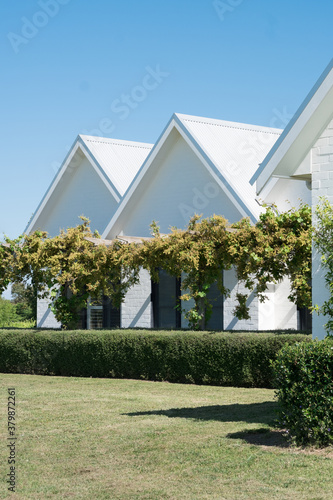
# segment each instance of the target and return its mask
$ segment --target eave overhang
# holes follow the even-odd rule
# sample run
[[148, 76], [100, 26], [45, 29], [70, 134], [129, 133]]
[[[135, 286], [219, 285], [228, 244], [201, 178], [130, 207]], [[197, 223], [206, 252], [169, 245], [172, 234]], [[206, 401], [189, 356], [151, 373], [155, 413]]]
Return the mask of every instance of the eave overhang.
[[290, 178], [294, 176], [304, 180], [309, 180], [311, 173], [311, 168], [304, 168], [303, 162], [307, 163], [306, 161], [307, 157], [311, 152], [310, 150], [333, 117], [333, 58], [297, 111], [292, 119], [281, 135], [252, 178], [251, 183], [256, 182], [257, 191], [258, 195], [263, 189], [271, 177], [286, 177]]

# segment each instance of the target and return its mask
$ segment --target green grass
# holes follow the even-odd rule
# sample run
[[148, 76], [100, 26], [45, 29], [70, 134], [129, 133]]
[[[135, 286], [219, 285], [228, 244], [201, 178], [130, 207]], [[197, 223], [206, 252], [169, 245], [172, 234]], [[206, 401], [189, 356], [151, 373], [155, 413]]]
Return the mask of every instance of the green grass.
[[35, 329], [36, 323], [36, 321], [32, 319], [29, 320], [15, 321], [0, 323], [0, 332], [2, 328], [7, 330], [10, 329], [24, 329], [26, 330], [31, 329]]
[[[48, 377], [28, 375], [1, 374], [1, 393], [0, 434], [2, 445], [0, 469], [0, 498], [45, 500], [49, 498], [108, 499], [182, 499], [186, 500], [207, 499], [303, 499], [315, 500], [332, 498], [332, 449], [318, 450], [305, 450], [289, 447], [281, 434], [272, 427], [276, 405], [273, 390], [199, 386], [128, 380]], [[17, 494], [8, 493], [5, 477], [8, 472], [5, 443], [7, 436], [6, 408], [8, 387], [15, 387], [17, 404]]]

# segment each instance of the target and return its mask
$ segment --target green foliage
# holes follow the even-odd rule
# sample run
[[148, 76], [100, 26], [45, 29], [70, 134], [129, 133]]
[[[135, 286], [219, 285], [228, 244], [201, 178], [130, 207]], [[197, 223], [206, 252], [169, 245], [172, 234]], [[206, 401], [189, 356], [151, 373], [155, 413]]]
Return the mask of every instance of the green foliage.
[[11, 273], [13, 261], [13, 254], [17, 245], [19, 240], [15, 240], [11, 241], [6, 237], [4, 243], [0, 242], [0, 296], [6, 289], [11, 281]]
[[227, 297], [231, 291], [223, 284], [223, 271], [235, 267], [239, 281], [244, 283], [249, 292], [236, 294], [239, 304], [234, 313], [240, 319], [249, 319], [249, 310], [245, 300], [251, 292], [257, 293], [261, 301], [265, 300], [265, 293], [270, 282], [278, 282], [287, 276], [291, 279], [292, 290], [289, 298], [300, 306], [309, 306], [311, 301], [310, 285], [311, 263], [311, 210], [306, 204], [296, 209], [280, 214], [268, 207], [254, 227], [247, 218], [230, 226], [225, 218], [217, 215], [204, 219], [197, 215], [192, 218], [185, 230], [173, 228], [169, 235], [161, 235], [157, 224], [153, 223], [151, 227], [154, 238], [139, 245], [134, 243], [126, 244], [116, 240], [110, 246], [96, 245], [86, 239], [98, 235], [91, 232], [88, 219], [82, 218], [81, 224], [74, 228], [69, 228], [53, 238], [48, 238], [47, 232], [37, 231], [12, 241], [7, 239], [6, 245], [0, 245], [0, 290], [10, 282], [23, 283], [26, 288], [30, 285], [37, 298], [49, 297], [57, 320], [66, 328], [76, 328], [80, 310], [86, 307], [88, 298], [97, 299], [102, 295], [109, 297], [115, 307], [119, 307], [129, 288], [139, 281], [139, 271], [141, 266], [148, 269], [154, 281], [158, 281], [158, 269], [162, 268], [171, 275], [182, 279], [182, 301], [194, 301], [194, 307], [183, 309], [191, 329], [204, 330], [212, 310], [212, 305], [208, 299], [208, 293], [212, 284], [216, 282], [221, 294]]
[[325, 325], [325, 329], [329, 335], [333, 335], [333, 207], [326, 198], [322, 198], [316, 209], [316, 221], [313, 238], [315, 246], [321, 255], [322, 264], [326, 271], [325, 278], [326, 286], [329, 291], [330, 296], [323, 304], [319, 309], [318, 304], [315, 308], [316, 311], [328, 317], [328, 321]]
[[5, 327], [9, 326], [14, 322], [19, 320], [20, 319], [16, 313], [16, 308], [14, 304], [12, 304], [9, 300], [3, 299], [0, 295], [0, 327]]
[[7, 325], [7, 328], [11, 329], [15, 328], [22, 329], [32, 329], [36, 327], [36, 320], [32, 319], [28, 319], [24, 320], [18, 319], [19, 320], [11, 321], [9, 325]]
[[184, 332], [108, 331], [73, 331], [69, 332], [57, 331], [19, 332], [15, 331], [0, 333], [0, 372], [72, 376], [129, 378], [200, 384], [254, 387], [272, 387], [273, 380], [270, 362], [285, 343], [312, 342], [309, 337], [301, 335], [244, 334], [226, 333], [220, 334]]
[[[311, 307], [311, 288], [310, 284], [311, 276], [312, 241], [311, 208], [304, 204], [298, 209], [294, 209], [279, 214], [272, 207], [267, 207], [265, 212], [261, 214], [258, 222], [253, 227], [246, 218], [232, 226], [238, 230], [234, 235], [231, 249], [238, 278], [251, 291], [255, 291], [261, 301], [265, 301], [265, 294], [269, 283], [277, 283], [287, 276], [291, 282], [291, 293], [288, 298], [301, 307]], [[235, 313], [238, 318], [246, 318], [246, 308], [244, 293], [239, 296], [240, 301]]]
[[275, 383], [278, 389], [276, 393], [279, 404], [279, 425], [287, 430], [297, 445], [312, 443], [319, 445], [333, 444], [333, 343], [330, 338], [325, 340], [286, 346], [280, 351], [272, 365], [275, 373]]
[[230, 233], [226, 231], [228, 224], [225, 218], [216, 215], [202, 220], [200, 216], [196, 215], [190, 221], [185, 230], [174, 228], [169, 236], [160, 235], [158, 226], [153, 221], [151, 228], [155, 238], [150, 241], [145, 241], [141, 249], [142, 266], [149, 270], [153, 280], [158, 281], [158, 268], [162, 268], [171, 275], [178, 278], [182, 277], [182, 290], [181, 301], [194, 300], [194, 306], [188, 310], [184, 310], [185, 316], [188, 320], [190, 328], [203, 331], [211, 313], [212, 306], [207, 298], [207, 295], [211, 285], [216, 282], [221, 293], [227, 296], [230, 291], [223, 286], [222, 271], [231, 267], [232, 261], [228, 250], [229, 246]]
[[13, 283], [11, 289], [12, 300], [11, 302], [15, 304], [16, 308], [16, 314], [20, 317], [22, 321], [29, 320], [36, 320], [37, 299], [35, 289], [31, 285], [23, 283]]
[[130, 247], [117, 242], [109, 247], [102, 245], [95, 246], [92, 242], [88, 241], [88, 237], [98, 237], [98, 234], [92, 233], [87, 219], [81, 217], [82, 223], [74, 228], [69, 228], [53, 238], [48, 238], [46, 232], [36, 231], [29, 235], [25, 235], [12, 253], [12, 258], [9, 276], [10, 280], [26, 284], [30, 283], [37, 297], [42, 298], [47, 297], [51, 299], [52, 309], [57, 320], [61, 322], [64, 328], [72, 328], [77, 326], [80, 309], [87, 306], [88, 298], [99, 298], [101, 294], [107, 295], [112, 301], [115, 307], [119, 307], [128, 289], [138, 281], [139, 263], [135, 245]]
[[223, 285], [223, 271], [235, 267], [239, 281], [244, 283], [249, 292], [237, 294], [238, 305], [235, 310], [235, 315], [240, 319], [249, 319], [249, 310], [246, 301], [251, 292], [256, 293], [261, 301], [265, 301], [265, 293], [270, 282], [277, 283], [287, 276], [291, 282], [291, 292], [289, 299], [301, 307], [311, 307], [311, 208], [307, 205], [301, 205], [300, 209], [295, 209], [279, 214], [272, 208], [268, 207], [254, 226], [247, 218], [229, 226], [227, 219], [215, 215], [203, 220], [197, 215], [190, 220], [188, 227], [184, 230], [174, 228], [168, 237], [161, 236], [157, 224], [152, 224], [153, 241], [145, 242], [142, 253], [142, 265], [149, 270], [154, 280], [158, 280], [157, 269], [161, 267], [173, 276], [180, 277], [185, 273], [182, 283], [182, 301], [194, 300], [194, 306], [185, 315], [189, 321], [190, 328], [203, 330], [212, 308], [207, 296], [210, 287], [217, 279], [219, 291], [226, 297], [231, 292]]

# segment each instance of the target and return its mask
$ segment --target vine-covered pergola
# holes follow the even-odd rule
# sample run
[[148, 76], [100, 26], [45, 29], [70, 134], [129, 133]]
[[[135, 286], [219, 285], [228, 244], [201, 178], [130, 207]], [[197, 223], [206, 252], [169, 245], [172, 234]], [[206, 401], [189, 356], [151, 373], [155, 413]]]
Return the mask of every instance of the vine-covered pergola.
[[118, 236], [113, 240], [104, 240], [91, 231], [89, 221], [83, 217], [81, 224], [69, 229], [50, 239], [45, 231], [37, 231], [14, 240], [7, 239], [0, 247], [0, 290], [4, 290], [10, 282], [25, 282], [34, 287], [37, 298], [49, 297], [57, 320], [67, 329], [76, 324], [79, 310], [86, 306], [89, 298], [98, 298], [102, 294], [108, 296], [115, 307], [120, 307], [129, 288], [139, 281], [140, 268], [148, 269], [153, 281], [158, 281], [158, 269], [163, 269], [171, 275], [182, 279], [181, 301], [193, 300], [193, 307], [185, 313], [191, 328], [203, 329], [213, 307], [206, 296], [210, 287], [215, 281], [221, 293], [226, 296], [231, 292], [223, 284], [223, 271], [234, 267], [239, 281], [245, 284], [248, 294], [237, 294], [238, 301], [234, 313], [240, 319], [250, 317], [246, 301], [249, 294], [254, 291], [263, 302], [269, 282], [277, 282], [288, 276], [291, 283], [291, 293], [289, 298], [300, 306], [311, 307], [310, 279], [311, 275], [311, 210], [309, 206], [304, 205], [280, 214], [272, 207], [266, 208], [254, 226], [247, 218], [230, 225], [226, 219], [218, 215], [203, 219], [196, 214], [185, 229], [172, 228], [170, 234], [161, 234], [155, 221], [151, 226], [151, 237]]

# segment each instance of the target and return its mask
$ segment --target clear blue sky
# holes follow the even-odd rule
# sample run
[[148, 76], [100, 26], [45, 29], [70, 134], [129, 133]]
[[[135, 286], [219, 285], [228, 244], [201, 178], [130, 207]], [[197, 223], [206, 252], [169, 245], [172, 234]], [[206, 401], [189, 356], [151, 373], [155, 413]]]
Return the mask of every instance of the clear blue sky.
[[283, 127], [302, 101], [332, 57], [333, 37], [333, 1], [305, 0], [301, 2], [286, 0], [164, 0], [3, 0], [0, 7], [1, 87], [1, 156], [0, 239], [4, 233], [13, 238], [22, 232], [78, 133], [89, 133], [136, 141], [155, 142], [173, 112], [183, 113], [242, 122]]

